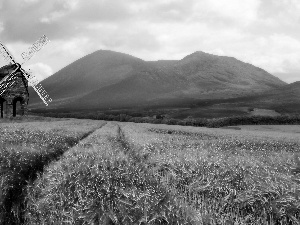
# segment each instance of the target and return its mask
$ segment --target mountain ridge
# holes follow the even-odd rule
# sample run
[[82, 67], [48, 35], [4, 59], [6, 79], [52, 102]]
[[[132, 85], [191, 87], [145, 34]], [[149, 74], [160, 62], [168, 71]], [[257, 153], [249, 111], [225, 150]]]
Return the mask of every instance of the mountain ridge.
[[[209, 98], [213, 99], [245, 96], [270, 90], [287, 85], [286, 83], [262, 69], [236, 59], [232, 57], [218, 56], [199, 51], [193, 53], [180, 60], [169, 60], [147, 61], [138, 58], [124, 53], [120, 53], [108, 50], [99, 50], [90, 54], [75, 61], [41, 82], [53, 100], [48, 107], [53, 108], [61, 107], [70, 108], [78, 108], [101, 107], [106, 108], [111, 106], [118, 107], [118, 105], [135, 107], [133, 105], [154, 105], [158, 102], [176, 101], [176, 99], [205, 99]], [[43, 107], [42, 102], [30, 86], [30, 98], [29, 107], [36, 108]]]

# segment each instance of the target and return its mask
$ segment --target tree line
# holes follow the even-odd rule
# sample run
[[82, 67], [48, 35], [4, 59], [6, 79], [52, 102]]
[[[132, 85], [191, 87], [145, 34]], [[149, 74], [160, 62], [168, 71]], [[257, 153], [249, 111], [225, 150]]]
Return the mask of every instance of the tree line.
[[192, 118], [180, 119], [157, 117], [152, 117], [148, 116], [144, 117], [135, 117], [125, 114], [121, 114], [115, 115], [100, 113], [59, 113], [50, 112], [46, 113], [33, 113], [36, 115], [48, 117], [63, 118], [91, 119], [96, 120], [116, 121], [125, 122], [144, 123], [161, 124], [174, 125], [189, 126], [206, 127], [215, 128], [228, 126], [247, 125], [300, 125], [300, 115], [292, 115], [270, 116], [237, 116], [218, 118], [209, 119], [203, 118]]

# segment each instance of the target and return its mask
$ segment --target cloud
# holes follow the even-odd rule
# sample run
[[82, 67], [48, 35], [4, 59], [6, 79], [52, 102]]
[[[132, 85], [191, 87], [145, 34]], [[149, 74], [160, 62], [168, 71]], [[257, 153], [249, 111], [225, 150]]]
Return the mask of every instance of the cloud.
[[150, 3], [146, 4], [145, 5], [145, 0], [144, 2], [135, 15], [139, 17], [139, 19], [144, 20], [142, 21], [147, 21], [150, 23], [178, 23], [187, 22], [191, 16], [191, 12], [192, 13], [195, 6], [196, 1], [195, 0], [191, 0], [187, 3], [186, 1], [182, 0], [178, 0], [160, 1], [156, 0]]
[[6, 62], [2, 59], [4, 58], [0, 57], [0, 68], [6, 65]]
[[[13, 1], [4, 1], [3, 7], [2, 11], [0, 15], [0, 19], [3, 23], [5, 32], [3, 33], [2, 38], [5, 41], [24, 41], [28, 43], [32, 42], [43, 34], [48, 33], [50, 36], [59, 37], [72, 34], [72, 26], [69, 26], [71, 22], [66, 19], [72, 8], [69, 4], [65, 4], [65, 1], [57, 0], [51, 1], [47, 1], [25, 2]], [[48, 21], [53, 20], [52, 23], [42, 23], [43, 19], [48, 20]]]
[[39, 2], [41, 0], [23, 0], [27, 3], [33, 4]]
[[299, 27], [300, 19], [300, 2], [296, 0], [215, 0], [150, 0], [91, 0], [87, 1], [79, 0], [54, 0], [50, 1], [30, 0], [0, 0], [0, 38], [11, 50], [13, 54], [17, 57], [42, 35], [46, 34], [51, 41], [36, 57], [30, 60], [31, 64], [42, 63], [48, 65], [55, 72], [72, 62], [86, 55], [100, 49], [107, 49], [127, 53], [146, 60], [171, 59], [179, 59], [198, 50], [219, 55], [233, 56], [243, 61], [251, 63], [273, 73], [277, 73], [284, 80], [282, 73], [297, 74], [293, 71], [298, 71], [300, 53], [299, 49], [300, 31]]
[[[300, 71], [300, 41], [292, 37], [286, 35], [280, 34], [275, 34], [265, 38], [258, 37], [260, 38], [253, 39], [253, 43], [258, 47], [252, 51], [252, 55], [249, 60], [255, 65], [259, 66], [268, 70], [268, 72], [280, 74], [288, 73], [291, 74], [295, 74], [295, 71]], [[282, 77], [283, 81], [287, 77]]]
[[0, 34], [4, 29], [4, 27], [3, 22], [0, 22]]
[[115, 0], [111, 1], [107, 0], [102, 1], [94, 0], [90, 0], [88, 4], [84, 1], [80, 1], [77, 6], [73, 11], [71, 15], [71, 18], [77, 21], [88, 22], [94, 22], [92, 21], [101, 22], [99, 21], [104, 22], [123, 21], [131, 18], [131, 15], [130, 10], [128, 6], [128, 3], [122, 0]]
[[300, 8], [300, 2], [297, 0], [282, 0], [278, 1], [270, 0], [264, 0], [263, 2], [262, 0], [258, 11], [259, 15], [263, 18], [271, 18], [276, 19], [281, 18], [284, 20], [278, 22], [287, 24], [291, 21], [293, 25], [294, 24], [294, 20], [300, 18], [299, 12]]
[[221, 24], [226, 26], [231, 25], [243, 26], [248, 25], [255, 21], [257, 18], [257, 10], [260, 4], [260, 0], [242, 0], [244, 1], [236, 0], [206, 0], [202, 1], [198, 1], [196, 5], [196, 9], [194, 13], [195, 18], [201, 19], [204, 22], [207, 18], [210, 24]]
[[249, 31], [253, 34], [255, 33], [260, 36], [265, 35], [271, 35], [276, 33], [280, 33], [288, 35], [291, 35], [295, 37], [300, 38], [299, 28], [300, 18], [300, 13], [299, 15], [300, 7], [300, 2], [297, 0], [262, 0], [260, 5], [257, 11], [258, 18], [257, 22], [252, 24], [252, 27], [249, 27]]

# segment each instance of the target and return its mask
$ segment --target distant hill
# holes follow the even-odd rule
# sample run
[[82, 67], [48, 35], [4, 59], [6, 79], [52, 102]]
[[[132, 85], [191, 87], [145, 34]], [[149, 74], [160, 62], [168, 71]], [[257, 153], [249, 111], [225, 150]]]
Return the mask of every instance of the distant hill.
[[260, 108], [266, 108], [276, 110], [277, 112], [286, 113], [299, 113], [300, 115], [300, 81], [299, 81], [271, 90], [267, 91], [259, 95], [249, 97], [244, 100], [244, 103], [249, 105], [256, 106]]
[[[287, 84], [283, 81], [263, 70], [250, 64], [242, 62], [232, 57], [217, 56], [201, 52], [196, 52], [187, 56], [180, 60], [162, 60], [149, 62], [126, 54], [105, 50], [100, 50], [81, 58], [41, 82], [42, 86], [46, 89], [53, 101], [47, 108], [90, 109], [96, 109], [147, 106], [180, 104], [183, 102], [191, 102], [203, 99], [223, 99], [247, 96], [282, 87]], [[31, 87], [29, 90], [30, 95], [29, 108], [45, 108], [43, 103]]]

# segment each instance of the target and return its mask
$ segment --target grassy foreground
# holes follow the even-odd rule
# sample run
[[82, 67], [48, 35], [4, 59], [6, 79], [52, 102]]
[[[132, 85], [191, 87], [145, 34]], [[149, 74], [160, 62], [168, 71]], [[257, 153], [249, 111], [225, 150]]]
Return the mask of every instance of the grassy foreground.
[[62, 121], [42, 122], [2, 123], [0, 127], [0, 215], [0, 224], [22, 224], [24, 215], [25, 205], [24, 199], [26, 195], [26, 185], [36, 178], [38, 172], [42, 172], [44, 167], [50, 162], [57, 159], [68, 149], [77, 143], [81, 139], [88, 135], [92, 131], [102, 126], [103, 122], [99, 121], [97, 122], [85, 120], [74, 120], [72, 121]]
[[28, 187], [26, 219], [26, 224], [138, 224], [166, 224], [167, 220], [170, 224], [183, 224], [186, 222], [191, 222], [187, 217], [185, 210], [181, 209], [181, 205], [176, 204], [168, 189], [160, 184], [153, 175], [149, 174], [145, 165], [135, 160], [128, 151], [130, 151], [123, 143], [118, 124], [109, 123], [81, 143], [64, 154], [63, 158], [58, 162], [52, 163], [36, 181], [32, 185]]
[[[29, 176], [25, 180], [19, 169], [43, 160], [43, 157], [37, 157], [45, 148], [51, 156], [51, 148], [44, 146], [46, 136], [33, 132], [35, 123], [14, 124], [15, 136], [10, 139], [5, 138], [6, 145], [17, 145], [13, 142], [20, 133], [29, 138], [30, 142], [23, 138], [18, 138], [19, 150], [11, 156], [7, 153], [1, 159], [1, 176], [16, 181], [21, 177], [25, 185], [21, 185], [22, 189], [23, 201], [11, 206], [1, 203], [7, 215], [1, 222], [6, 225], [9, 217], [20, 218], [19, 224], [117, 224], [124, 225], [147, 224], [151, 225], [174, 224], [299, 224], [300, 214], [300, 162], [298, 155], [300, 148], [299, 134], [294, 133], [215, 129], [159, 125], [109, 122], [75, 145], [65, 144], [68, 137], [81, 137], [79, 133], [102, 125], [95, 121], [87, 122], [84, 127], [80, 119], [68, 121], [50, 122], [44, 132], [52, 133], [53, 138], [46, 141], [51, 146], [59, 146], [54, 152], [60, 151], [61, 157], [54, 161], [52, 155], [43, 170], [38, 170], [38, 175]], [[7, 194], [11, 184], [2, 178], [1, 189], [5, 196], [14, 196]], [[12, 176], [2, 176], [2, 171]], [[15, 187], [19, 187], [19, 183], [15, 182]]]
[[181, 196], [181, 201], [197, 212], [201, 222], [194, 224], [299, 224], [300, 214], [300, 175], [300, 162], [298, 158], [300, 148], [299, 135], [288, 133], [239, 131], [215, 129], [200, 129], [175, 126], [169, 127], [161, 125], [144, 125], [138, 126], [131, 124], [126, 124], [123, 129], [125, 137], [146, 160], [147, 164], [152, 165], [152, 170], [169, 189], [174, 189], [178, 196]]

